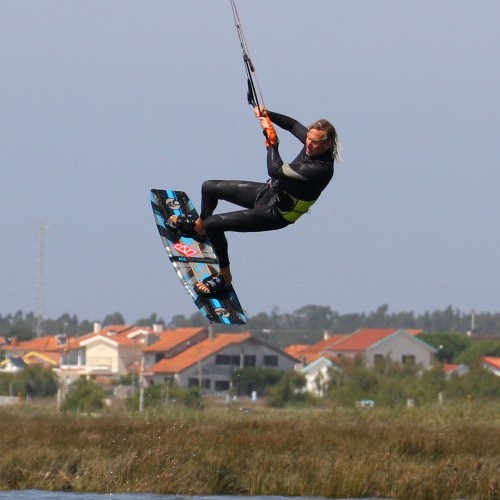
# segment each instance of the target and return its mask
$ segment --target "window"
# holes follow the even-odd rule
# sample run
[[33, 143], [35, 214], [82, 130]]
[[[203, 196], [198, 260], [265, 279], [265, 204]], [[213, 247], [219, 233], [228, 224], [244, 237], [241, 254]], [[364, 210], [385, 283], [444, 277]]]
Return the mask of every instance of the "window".
[[275, 355], [265, 355], [264, 358], [264, 366], [278, 366], [278, 357]]
[[231, 356], [227, 355], [216, 355], [216, 361], [215, 359], [216, 364], [221, 365], [230, 365], [231, 363]]
[[244, 358], [244, 367], [255, 367], [256, 365], [256, 356], [254, 355], [245, 355]]
[[219, 381], [215, 381], [215, 390], [218, 391], [225, 391], [229, 390], [230, 386], [230, 385], [229, 381], [226, 381], [223, 380]]
[[[200, 385], [199, 380], [198, 378], [190, 378], [188, 381], [188, 387], [193, 387], [198, 386]], [[211, 380], [209, 379], [202, 379], [201, 384], [201, 388], [206, 389], [210, 389], [211, 385]]]
[[402, 357], [402, 361], [403, 365], [411, 366], [416, 364], [416, 360], [414, 355], [403, 355]]

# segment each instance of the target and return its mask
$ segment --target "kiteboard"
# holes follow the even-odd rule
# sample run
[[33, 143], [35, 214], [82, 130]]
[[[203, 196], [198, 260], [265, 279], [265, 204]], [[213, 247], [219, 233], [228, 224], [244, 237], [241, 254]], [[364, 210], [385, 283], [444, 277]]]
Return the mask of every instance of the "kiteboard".
[[212, 297], [197, 294], [195, 284], [219, 271], [218, 261], [208, 238], [196, 238], [181, 235], [166, 222], [173, 215], [191, 215], [197, 220], [198, 214], [193, 204], [184, 191], [152, 189], [150, 193], [150, 199], [157, 228], [167, 253], [176, 273], [188, 294], [192, 299], [200, 312], [212, 323], [231, 324], [246, 324], [246, 318], [236, 293], [232, 287], [230, 291]]

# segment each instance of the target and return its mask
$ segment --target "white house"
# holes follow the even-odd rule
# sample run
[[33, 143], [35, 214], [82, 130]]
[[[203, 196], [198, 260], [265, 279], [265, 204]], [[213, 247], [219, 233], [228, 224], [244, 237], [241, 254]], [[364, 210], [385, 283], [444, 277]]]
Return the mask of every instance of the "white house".
[[482, 357], [481, 358], [482, 366], [498, 376], [500, 376], [500, 357], [488, 357], [484, 356]]
[[310, 393], [320, 397], [325, 396], [329, 380], [330, 380], [330, 370], [339, 370], [339, 368], [329, 359], [325, 357], [320, 357], [308, 365], [301, 368], [300, 372], [305, 376], [306, 382], [305, 390]]

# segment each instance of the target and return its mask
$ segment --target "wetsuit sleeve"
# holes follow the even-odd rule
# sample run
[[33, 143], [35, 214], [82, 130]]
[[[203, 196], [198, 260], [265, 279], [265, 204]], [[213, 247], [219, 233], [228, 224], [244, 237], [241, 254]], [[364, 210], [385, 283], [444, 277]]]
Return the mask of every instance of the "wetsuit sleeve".
[[324, 177], [324, 168], [318, 168], [321, 163], [317, 161], [285, 163], [281, 157], [277, 146], [269, 146], [267, 149], [267, 165], [268, 175], [272, 178], [283, 178], [292, 179], [300, 181], [314, 181]]
[[296, 120], [288, 116], [270, 111], [268, 111], [269, 116], [273, 124], [274, 124], [287, 131], [291, 133], [300, 141], [305, 144], [307, 133], [307, 128], [302, 124]]

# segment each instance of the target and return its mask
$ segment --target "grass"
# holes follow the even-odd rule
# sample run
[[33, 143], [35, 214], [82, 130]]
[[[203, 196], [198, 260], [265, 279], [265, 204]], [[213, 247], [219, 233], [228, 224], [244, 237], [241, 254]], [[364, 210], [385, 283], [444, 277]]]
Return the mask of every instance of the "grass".
[[245, 414], [233, 407], [215, 408], [209, 407], [203, 411], [173, 409], [155, 413], [112, 413], [95, 416], [57, 414], [50, 410], [28, 405], [0, 409], [0, 433], [2, 444], [0, 458], [0, 490], [33, 489], [65, 491], [122, 492], [150, 492], [168, 494], [202, 495], [229, 494], [252, 495], [314, 496], [336, 498], [376, 496], [411, 500], [468, 498], [495, 500], [500, 499], [500, 406], [474, 404], [469, 407], [399, 409], [395, 411], [381, 409], [275, 410], [256, 408]]

